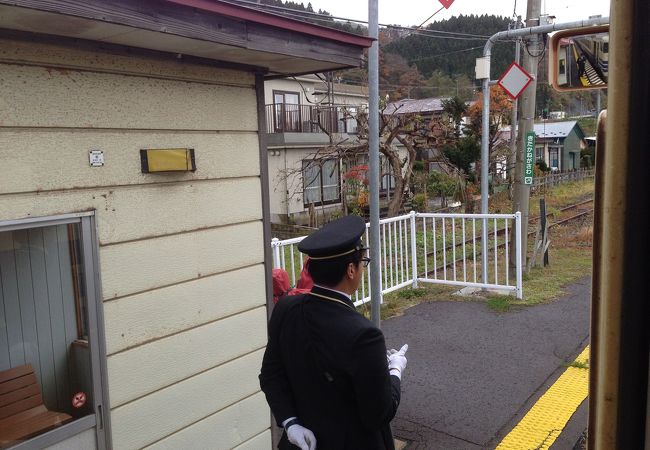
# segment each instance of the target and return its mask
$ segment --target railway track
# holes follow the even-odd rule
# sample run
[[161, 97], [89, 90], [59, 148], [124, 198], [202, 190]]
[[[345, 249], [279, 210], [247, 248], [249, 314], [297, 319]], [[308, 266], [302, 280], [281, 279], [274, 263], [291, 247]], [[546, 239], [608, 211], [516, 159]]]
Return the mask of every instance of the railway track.
[[[550, 228], [559, 225], [565, 224], [593, 213], [594, 210], [592, 206], [568, 217], [557, 220], [547, 226]], [[470, 243], [479, 242], [482, 240], [482, 236], [480, 235], [475, 238], [464, 240], [455, 244], [450, 244], [439, 250], [437, 248], [435, 252], [452, 251], [456, 247]], [[419, 275], [430, 275], [454, 267], [456, 264], [464, 262], [462, 258], [437, 267], [436, 270], [435, 269]], [[582, 201], [559, 209], [560, 213], [582, 208], [585, 204], [593, 203], [593, 199], [587, 199]], [[537, 216], [529, 219], [529, 224], [537, 221], [541, 217]], [[505, 228], [497, 229], [497, 235], [501, 235], [505, 232]], [[496, 245], [496, 249], [505, 247], [505, 242]], [[427, 257], [434, 256], [434, 251], [427, 252]], [[528, 231], [528, 236], [534, 235], [536, 230]], [[482, 254], [480, 251], [476, 253], [477, 261]], [[555, 216], [552, 212], [547, 214], [547, 218]], [[495, 234], [493, 230], [489, 235]]]

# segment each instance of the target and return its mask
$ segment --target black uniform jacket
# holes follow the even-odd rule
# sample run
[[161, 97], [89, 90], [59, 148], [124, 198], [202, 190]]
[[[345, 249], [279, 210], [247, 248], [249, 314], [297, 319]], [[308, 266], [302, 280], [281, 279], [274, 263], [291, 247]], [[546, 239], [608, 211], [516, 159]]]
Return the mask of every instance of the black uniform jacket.
[[[318, 450], [394, 450], [394, 445], [389, 424], [396, 412], [400, 401], [400, 378], [389, 375], [384, 337], [381, 331], [355, 310], [353, 304], [345, 295], [316, 286], [307, 294], [285, 297], [276, 304], [269, 325], [269, 340], [264, 356], [260, 377], [260, 384], [279, 426], [289, 417], [295, 417], [316, 436]], [[283, 435], [279, 448], [293, 448]]]

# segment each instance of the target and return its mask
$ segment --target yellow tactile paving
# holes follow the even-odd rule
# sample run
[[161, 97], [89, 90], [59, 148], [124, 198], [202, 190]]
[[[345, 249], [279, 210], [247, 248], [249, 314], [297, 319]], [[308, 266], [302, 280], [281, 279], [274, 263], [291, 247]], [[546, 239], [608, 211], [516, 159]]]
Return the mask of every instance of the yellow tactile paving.
[[[574, 412], [588, 395], [588, 368], [569, 367], [536, 403], [524, 417], [496, 448], [496, 450], [502, 450], [511, 449], [515, 450], [542, 449], [548, 449], [557, 438]], [[588, 345], [576, 359], [575, 363], [588, 364], [589, 348]]]

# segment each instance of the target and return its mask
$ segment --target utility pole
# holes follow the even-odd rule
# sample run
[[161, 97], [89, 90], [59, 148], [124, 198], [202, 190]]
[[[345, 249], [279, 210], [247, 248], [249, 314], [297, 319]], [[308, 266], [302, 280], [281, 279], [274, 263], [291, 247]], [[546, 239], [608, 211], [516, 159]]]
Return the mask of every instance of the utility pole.
[[[541, 53], [539, 46], [539, 34], [533, 34], [524, 41], [525, 48], [522, 64], [525, 71], [531, 75], [533, 79], [522, 95], [521, 109], [516, 144], [516, 157], [513, 204], [513, 212], [520, 211], [522, 227], [521, 240], [521, 248], [515, 250], [521, 253], [523, 266], [526, 267], [527, 257], [527, 233], [529, 214], [530, 186], [524, 184], [524, 139], [527, 133], [534, 131], [535, 106], [536, 95], [538, 59]], [[546, 25], [539, 23], [541, 12], [541, 0], [528, 0], [526, 22], [527, 27]], [[511, 252], [511, 262], [515, 264], [516, 253]], [[513, 234], [512, 248], [516, 248], [515, 239]]]
[[[519, 102], [516, 98], [513, 103], [511, 118], [511, 130], [510, 151], [507, 160], [507, 169], [509, 185], [512, 187], [515, 179], [514, 174], [514, 168], [516, 159], [517, 139], [517, 131], [518, 109]], [[515, 62], [520, 65], [521, 45], [521, 39], [517, 37], [515, 47]], [[515, 30], [519, 28], [521, 21], [521, 16], [517, 16], [514, 28]], [[509, 191], [509, 196], [513, 192]]]
[[379, 159], [379, 100], [378, 65], [379, 61], [378, 40], [378, 0], [368, 0], [368, 37], [375, 39], [368, 51], [368, 78], [369, 82], [368, 135], [369, 157], [369, 181], [370, 189], [369, 196], [370, 218], [369, 239], [370, 255], [371, 259], [370, 264], [371, 319], [376, 328], [380, 326], [381, 291], [380, 268], [380, 244], [379, 221], [379, 184], [380, 180]]
[[[495, 84], [490, 79], [490, 70], [491, 50], [494, 43], [500, 40], [516, 37], [529, 36], [527, 44], [523, 68], [533, 79], [523, 93], [522, 114], [519, 124], [517, 143], [517, 156], [515, 176], [515, 194], [513, 204], [514, 212], [520, 212], [522, 224], [522, 247], [517, 250], [515, 233], [512, 235], [511, 248], [516, 249], [510, 253], [512, 264], [517, 265], [517, 255], [521, 256], [525, 266], [527, 243], [527, 229], [530, 187], [523, 184], [524, 164], [524, 152], [523, 145], [525, 133], [534, 131], [534, 121], [537, 68], [537, 58], [542, 54], [538, 48], [540, 34], [546, 34], [554, 31], [608, 24], [609, 18], [600, 18], [557, 24], [545, 23], [541, 25], [536, 25], [540, 10], [540, 0], [530, 0], [528, 7], [528, 27], [519, 29], [499, 32], [491, 36], [486, 43], [483, 53], [483, 57], [476, 60], [476, 78], [482, 80], [483, 93], [489, 93], [489, 84]], [[488, 209], [487, 194], [488, 196], [487, 171], [488, 158], [489, 122], [490, 104], [488, 96], [484, 95], [482, 117], [481, 160], [481, 212], [486, 213]], [[487, 236], [483, 230], [483, 281], [487, 280], [486, 254]]]

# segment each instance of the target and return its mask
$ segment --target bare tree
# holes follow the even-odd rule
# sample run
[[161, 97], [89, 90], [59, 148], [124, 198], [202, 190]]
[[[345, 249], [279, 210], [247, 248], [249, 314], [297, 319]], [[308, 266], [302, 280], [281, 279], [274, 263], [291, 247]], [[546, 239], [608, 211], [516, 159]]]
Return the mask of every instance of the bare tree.
[[[421, 117], [415, 114], [401, 114], [396, 110], [390, 114], [385, 114], [385, 102], [380, 113], [380, 139], [379, 150], [388, 163], [388, 171], [381, 174], [381, 178], [389, 174], [394, 181], [394, 190], [388, 204], [388, 216], [397, 216], [404, 202], [413, 173], [413, 166], [416, 159], [416, 139], [420, 136], [427, 136], [429, 132]], [[350, 163], [368, 155], [368, 112], [341, 107], [339, 118], [343, 121], [355, 120], [357, 125], [357, 135], [348, 135], [332, 132], [332, 127], [323, 126], [317, 115], [311, 124], [329, 136], [330, 144], [317, 149], [305, 158], [302, 166], [287, 169], [283, 175], [286, 178], [290, 197], [299, 194], [304, 194], [304, 187], [310, 185], [315, 179], [304, 179], [305, 173], [316, 172], [309, 168], [318, 167], [321, 171], [327, 161], [334, 159], [339, 161], [339, 168], [343, 166], [350, 167]], [[345, 214], [347, 212], [345, 179], [341, 182], [341, 197]]]

